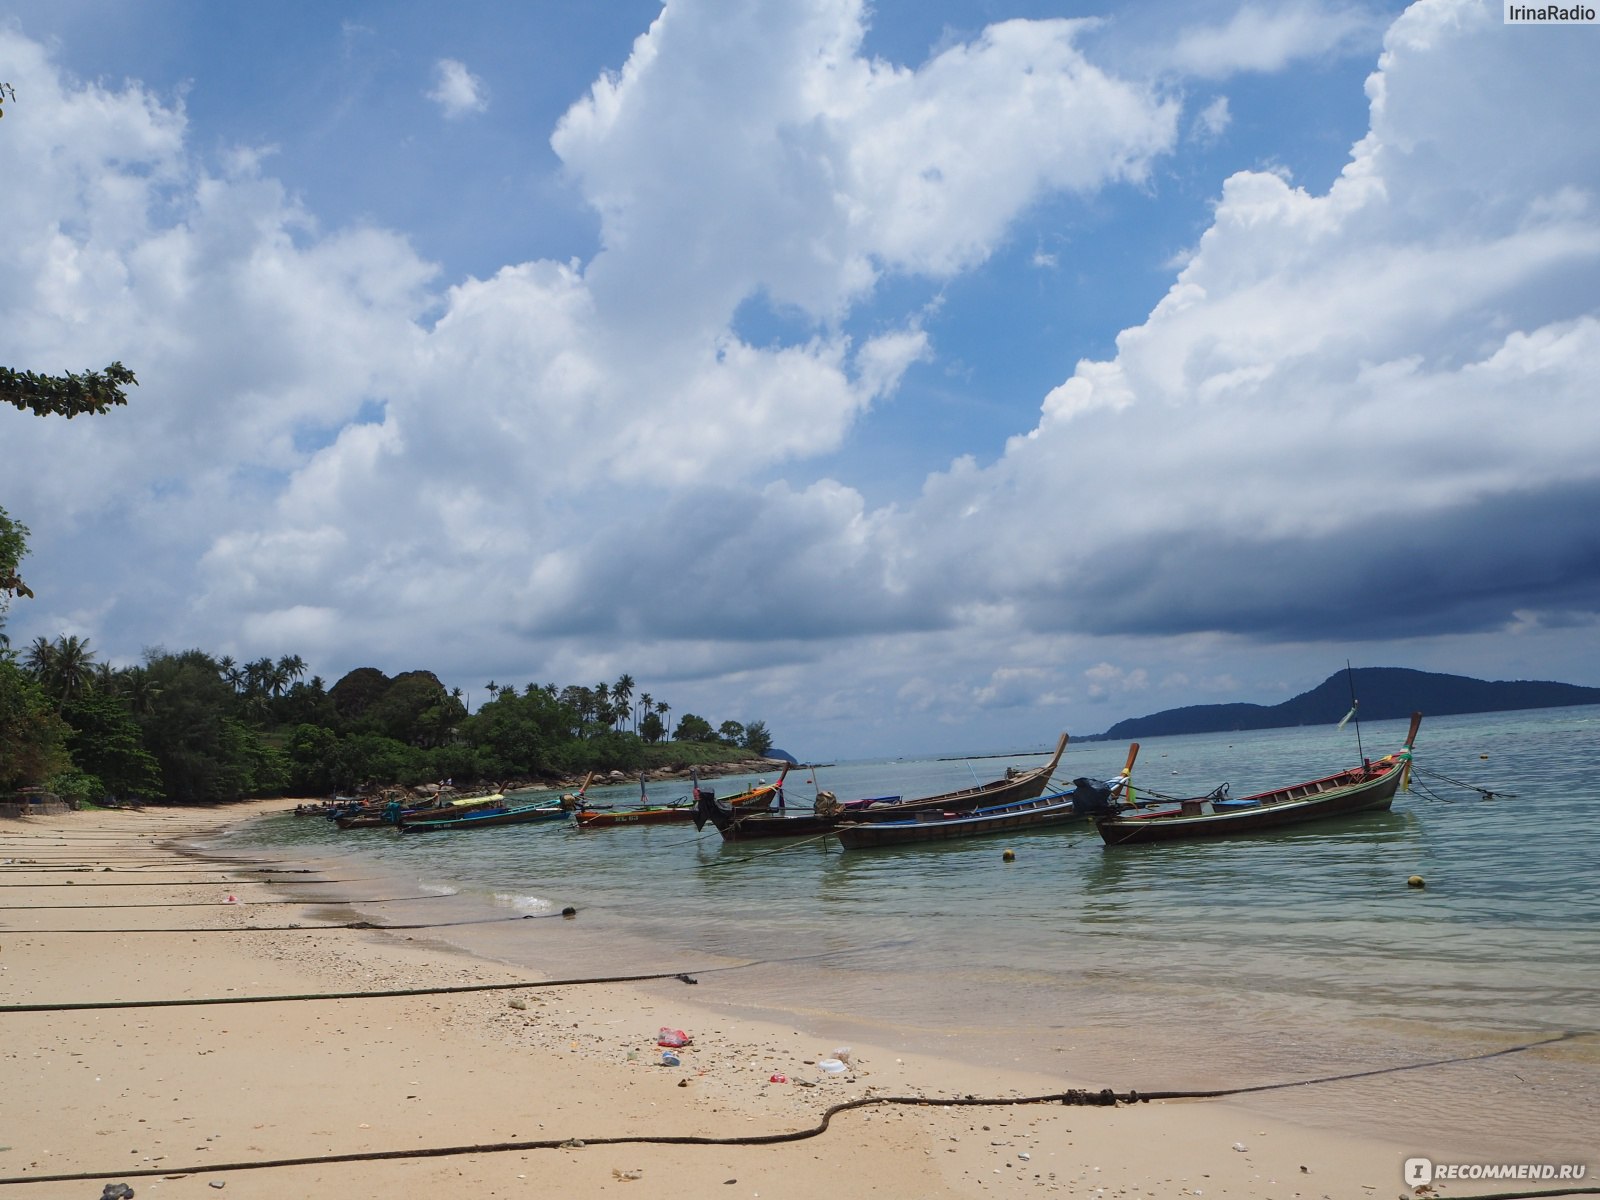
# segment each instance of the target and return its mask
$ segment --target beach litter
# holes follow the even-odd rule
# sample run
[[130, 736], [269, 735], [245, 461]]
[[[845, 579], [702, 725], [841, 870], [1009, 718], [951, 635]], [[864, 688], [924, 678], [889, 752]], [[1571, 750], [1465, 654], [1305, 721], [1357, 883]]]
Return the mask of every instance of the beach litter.
[[670, 1050], [666, 1050], [661, 1054], [660, 1065], [670, 1067], [676, 1067], [681, 1065], [681, 1058]]
[[675, 1030], [668, 1027], [661, 1027], [658, 1033], [657, 1045], [667, 1047], [683, 1047], [692, 1044], [692, 1037], [681, 1029]]
[[820, 1070], [829, 1075], [837, 1075], [844, 1074], [848, 1068], [845, 1062], [836, 1058], [820, 1059], [816, 1064]]

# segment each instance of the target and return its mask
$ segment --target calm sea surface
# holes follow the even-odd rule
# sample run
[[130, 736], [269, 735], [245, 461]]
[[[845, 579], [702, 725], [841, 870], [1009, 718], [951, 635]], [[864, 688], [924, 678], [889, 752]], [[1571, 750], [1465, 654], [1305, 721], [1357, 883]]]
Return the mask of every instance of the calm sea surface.
[[[561, 823], [401, 837], [388, 830], [341, 832], [323, 818], [270, 817], [229, 832], [228, 850], [329, 862], [372, 882], [327, 890], [367, 899], [439, 893], [436, 899], [354, 906], [370, 919], [409, 922], [579, 909], [577, 918], [519, 921], [435, 930], [440, 941], [558, 978], [690, 970], [701, 980], [691, 999], [837, 1036], [1048, 1072], [1068, 1083], [1153, 1090], [1257, 1084], [1473, 1056], [1570, 1031], [1600, 1031], [1600, 707], [1425, 719], [1417, 743], [1418, 777], [1390, 811], [1245, 838], [1109, 850], [1086, 824], [933, 846], [845, 852], [833, 841], [723, 844], [718, 833], [681, 825], [579, 832]], [[1420, 1150], [1579, 1155], [1600, 1162], [1600, 1037], [1588, 1036], [1527, 1053], [1266, 1094], [1263, 1111], [1415, 1140]], [[1133, 777], [1142, 790], [1189, 796], [1228, 782], [1235, 796], [1329, 773], [1356, 760], [1354, 730], [1327, 727], [1145, 739]], [[998, 759], [843, 763], [790, 773], [789, 803], [808, 803], [816, 786], [847, 797], [947, 791], [1045, 760], [1043, 753]], [[1112, 775], [1125, 761], [1126, 744], [1070, 745], [1055, 779]], [[1405, 722], [1364, 722], [1359, 732], [1368, 758], [1399, 749]], [[636, 800], [634, 785], [589, 791], [595, 802]], [[688, 784], [654, 784], [653, 800], [684, 796]], [[755, 779], [716, 779], [724, 795]], [[1436, 774], [1497, 793], [1489, 800]]]

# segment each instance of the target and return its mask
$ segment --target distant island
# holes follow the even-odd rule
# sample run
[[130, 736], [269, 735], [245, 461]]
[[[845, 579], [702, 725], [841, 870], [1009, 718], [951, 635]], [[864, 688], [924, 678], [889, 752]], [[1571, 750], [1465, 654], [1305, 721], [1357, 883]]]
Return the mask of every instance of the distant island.
[[1350, 710], [1352, 679], [1360, 717], [1367, 720], [1402, 719], [1417, 711], [1432, 716], [1600, 704], [1600, 688], [1542, 681], [1486, 681], [1460, 676], [1397, 668], [1359, 668], [1350, 673], [1339, 671], [1311, 690], [1274, 706], [1240, 703], [1185, 706], [1119, 722], [1104, 733], [1088, 740], [1125, 739], [1185, 734], [1225, 732], [1336, 723]]

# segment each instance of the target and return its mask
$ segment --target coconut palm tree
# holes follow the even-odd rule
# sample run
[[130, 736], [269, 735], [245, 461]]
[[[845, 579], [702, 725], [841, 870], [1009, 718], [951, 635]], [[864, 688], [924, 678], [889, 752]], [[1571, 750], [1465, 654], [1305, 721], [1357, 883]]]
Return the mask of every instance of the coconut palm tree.
[[630, 674], [625, 673], [612, 685], [611, 692], [614, 704], [615, 721], [620, 721], [627, 718], [632, 708], [631, 702], [636, 682]]

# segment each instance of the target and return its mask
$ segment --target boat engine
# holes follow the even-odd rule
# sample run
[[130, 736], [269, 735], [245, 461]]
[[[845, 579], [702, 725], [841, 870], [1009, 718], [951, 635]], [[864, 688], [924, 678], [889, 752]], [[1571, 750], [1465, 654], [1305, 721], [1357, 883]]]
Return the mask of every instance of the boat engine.
[[1105, 781], [1086, 777], [1080, 777], [1073, 780], [1074, 788], [1070, 794], [1075, 812], [1080, 815], [1099, 815], [1112, 813], [1115, 807], [1112, 802], [1113, 785]]

